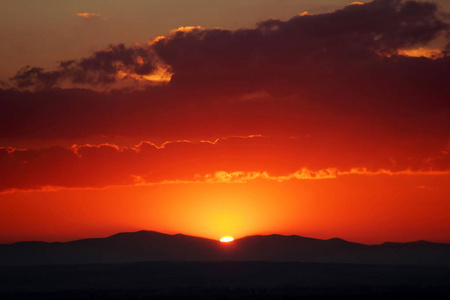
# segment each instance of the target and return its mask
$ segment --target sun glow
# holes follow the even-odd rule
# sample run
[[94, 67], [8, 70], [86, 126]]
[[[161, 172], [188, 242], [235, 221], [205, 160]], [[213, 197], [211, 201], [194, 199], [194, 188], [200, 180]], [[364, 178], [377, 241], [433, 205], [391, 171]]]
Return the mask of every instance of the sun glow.
[[222, 237], [220, 240], [220, 242], [225, 243], [231, 242], [234, 241], [234, 238], [229, 236], [224, 236], [226, 237]]

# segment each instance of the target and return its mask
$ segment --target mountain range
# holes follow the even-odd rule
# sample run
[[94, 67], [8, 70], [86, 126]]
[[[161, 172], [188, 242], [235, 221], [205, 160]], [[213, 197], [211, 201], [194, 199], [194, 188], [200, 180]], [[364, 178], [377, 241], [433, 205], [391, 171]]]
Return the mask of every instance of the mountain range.
[[444, 244], [421, 241], [405, 243], [396, 243], [388, 242], [378, 245], [369, 245], [350, 242], [336, 238], [326, 240], [310, 238], [293, 235], [289, 236], [279, 235], [258, 235], [241, 238], [229, 243], [221, 243], [215, 240], [179, 234], [172, 235], [151, 231], [140, 231], [128, 233], [120, 233], [104, 238], [85, 239], [67, 242], [48, 243], [44, 242], [22, 242], [0, 245], [0, 265], [7, 266], [53, 265], [60, 264], [117, 263], [152, 261], [246, 261], [351, 263], [376, 264], [409, 264], [432, 265], [450, 265], [450, 244]]

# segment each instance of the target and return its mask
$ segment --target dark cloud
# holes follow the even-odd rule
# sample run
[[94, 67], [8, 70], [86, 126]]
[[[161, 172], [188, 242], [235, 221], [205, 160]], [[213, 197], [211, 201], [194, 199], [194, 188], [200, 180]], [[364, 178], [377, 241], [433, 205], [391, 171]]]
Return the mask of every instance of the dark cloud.
[[340, 75], [350, 76], [355, 72], [370, 71], [374, 64], [379, 66], [380, 54], [392, 54], [401, 48], [424, 45], [449, 29], [448, 25], [437, 13], [436, 5], [431, 3], [422, 3], [411, 1], [388, 1], [383, 0], [370, 2], [364, 5], [351, 5], [332, 13], [316, 15], [304, 15], [295, 17], [288, 21], [270, 20], [260, 23], [256, 29], [232, 31], [218, 29], [204, 30], [180, 31], [168, 38], [160, 40], [151, 47], [167, 64], [171, 65], [175, 74], [173, 79], [176, 83], [190, 80], [204, 80], [212, 83], [216, 82], [249, 79], [263, 81], [279, 78], [295, 80], [299, 83]]
[[32, 67], [27, 66], [20, 70], [11, 80], [18, 88], [23, 88], [48, 89], [63, 84], [67, 81], [70, 85], [77, 84], [83, 84], [100, 85], [116, 83], [118, 73], [144, 75], [152, 74], [156, 69], [156, 60], [155, 56], [151, 50], [145, 47], [126, 47], [122, 44], [119, 45], [112, 45], [109, 49], [95, 52], [90, 57], [79, 60], [72, 60], [61, 62], [58, 69], [54, 71], [45, 71], [41, 68]]
[[299, 15], [287, 21], [269, 20], [262, 22], [254, 29], [232, 31], [220, 29], [205, 29], [197, 28], [176, 30], [168, 38], [162, 38], [150, 45], [127, 47], [123, 45], [111, 46], [109, 50], [95, 52], [91, 57], [61, 63], [60, 68], [54, 71], [45, 71], [40, 68], [23, 68], [12, 80], [17, 87], [51, 88], [66, 81], [72, 84], [110, 84], [116, 82], [118, 73], [122, 71], [127, 74], [148, 75], [157, 70], [157, 65], [163, 62], [172, 68], [175, 75], [173, 79], [174, 83], [191, 83], [199, 80], [215, 83], [243, 80], [267, 80], [281, 77], [299, 81], [326, 76], [335, 76], [340, 72], [347, 76], [354, 72], [364, 72], [380, 62], [380, 54], [389, 55], [396, 54], [398, 49], [425, 45], [440, 35], [448, 32], [449, 25], [438, 12], [436, 4], [427, 2], [392, 0], [375, 0], [362, 5], [349, 5], [340, 10], [329, 13], [316, 15]]

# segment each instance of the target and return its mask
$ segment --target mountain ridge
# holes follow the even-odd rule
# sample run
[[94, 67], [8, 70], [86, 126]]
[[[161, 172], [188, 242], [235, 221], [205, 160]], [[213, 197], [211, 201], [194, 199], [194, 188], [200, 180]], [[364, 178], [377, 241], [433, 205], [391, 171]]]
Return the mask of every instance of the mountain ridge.
[[[189, 237], [219, 242], [219, 240], [197, 236], [187, 234], [179, 233], [171, 234], [150, 230], [139, 230], [137, 231], [131, 231], [121, 232], [110, 235], [103, 237], [83, 238], [74, 240], [49, 242], [36, 240], [23, 241], [19, 241], [10, 243], [0, 243], [0, 246], [7, 245], [19, 244], [24, 243], [37, 243], [54, 244], [69, 243], [73, 242], [89, 240], [108, 239], [119, 236], [131, 235], [146, 234], [155, 234], [163, 236], [173, 236], [171, 237], [180, 236]], [[235, 239], [234, 242], [244, 239], [256, 237], [270, 237], [293, 238], [298, 238], [310, 240], [323, 241], [339, 241], [348, 243], [364, 245], [369, 246], [378, 246], [390, 244], [429, 244], [446, 245], [450, 245], [450, 243], [433, 242], [425, 240], [417, 240], [405, 242], [400, 242], [386, 241], [379, 244], [369, 244], [349, 241], [338, 237], [335, 237], [327, 239], [323, 239], [303, 236], [299, 235], [267, 234], [257, 234], [255, 235], [250, 235]]]
[[0, 244], [0, 265], [44, 265], [102, 263], [121, 263], [151, 261], [281, 261], [304, 262], [349, 263], [380, 264], [419, 264], [450, 265], [450, 244], [421, 241], [403, 243], [387, 242], [376, 245], [372, 245], [350, 242], [339, 238], [323, 239], [312, 238], [295, 235], [281, 235], [277, 234], [248, 236], [237, 239], [230, 243], [221, 243], [217, 240], [182, 234], [166, 234], [161, 232], [141, 230], [134, 232], [122, 232], [103, 238], [92, 238], [82, 239], [65, 242], [45, 242], [35, 241], [19, 242], [8, 244]]

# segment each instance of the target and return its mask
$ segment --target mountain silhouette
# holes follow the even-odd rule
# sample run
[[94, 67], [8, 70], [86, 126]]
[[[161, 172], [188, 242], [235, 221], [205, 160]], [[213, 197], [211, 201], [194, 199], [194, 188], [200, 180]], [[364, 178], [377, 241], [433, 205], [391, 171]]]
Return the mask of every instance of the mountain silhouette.
[[379, 264], [423, 264], [450, 265], [450, 244], [443, 244], [421, 241], [406, 243], [398, 243], [388, 242], [378, 245], [368, 245], [350, 242], [336, 238], [325, 240], [298, 236], [268, 235], [264, 236], [258, 235], [245, 237], [225, 244], [215, 240], [179, 234], [172, 235], [151, 231], [140, 231], [128, 233], [120, 233], [104, 238], [85, 239], [68, 242], [57, 243], [37, 242], [22, 242], [0, 245], [0, 265], [44, 265], [67, 264], [108, 263], [122, 263], [148, 261], [246, 261], [303, 262], [352, 263]]

